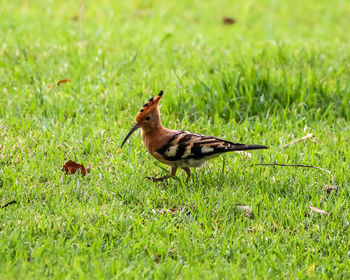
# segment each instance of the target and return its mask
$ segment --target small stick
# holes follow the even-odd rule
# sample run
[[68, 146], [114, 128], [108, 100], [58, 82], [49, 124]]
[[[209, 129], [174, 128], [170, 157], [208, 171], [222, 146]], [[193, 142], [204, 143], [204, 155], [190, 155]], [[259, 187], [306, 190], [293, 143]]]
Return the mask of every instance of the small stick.
[[334, 181], [334, 178], [330, 171], [320, 167], [310, 165], [296, 164], [287, 164], [269, 163], [262, 163], [260, 164], [255, 164], [249, 165], [246, 167], [259, 166], [274, 166], [291, 167], [297, 167], [312, 168], [320, 170], [325, 172], [331, 175], [332, 181]]
[[16, 204], [18, 202], [14, 200], [15, 201], [11, 201], [9, 202], [4, 205], [0, 206], [0, 208], [5, 208], [13, 204]]
[[304, 141], [311, 138], [314, 138], [314, 136], [311, 132], [310, 134], [308, 134], [305, 136], [299, 139], [293, 141], [289, 143], [284, 145], [283, 148], [286, 148], [293, 144], [297, 143], [301, 141]]

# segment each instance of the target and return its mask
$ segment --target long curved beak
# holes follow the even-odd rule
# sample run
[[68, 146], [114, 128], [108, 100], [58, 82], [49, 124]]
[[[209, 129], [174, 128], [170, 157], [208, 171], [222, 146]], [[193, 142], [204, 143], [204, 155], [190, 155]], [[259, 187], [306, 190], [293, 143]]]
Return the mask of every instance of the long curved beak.
[[129, 137], [134, 133], [132, 132], [135, 132], [140, 126], [137, 122], [135, 125], [129, 132], [123, 141], [121, 147], [121, 149]]

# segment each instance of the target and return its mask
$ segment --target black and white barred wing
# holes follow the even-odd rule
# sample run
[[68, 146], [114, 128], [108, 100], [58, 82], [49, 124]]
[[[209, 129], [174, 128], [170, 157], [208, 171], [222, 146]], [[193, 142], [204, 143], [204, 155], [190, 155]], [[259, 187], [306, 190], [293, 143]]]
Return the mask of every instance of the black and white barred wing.
[[219, 154], [231, 151], [238, 151], [256, 149], [262, 149], [267, 147], [259, 145], [250, 145], [233, 143], [225, 140], [214, 137], [202, 135], [194, 134], [189, 132], [181, 131], [173, 135], [169, 142], [162, 147], [157, 151], [165, 159], [169, 161], [175, 161], [189, 159], [203, 159], [210, 158], [214, 157]]

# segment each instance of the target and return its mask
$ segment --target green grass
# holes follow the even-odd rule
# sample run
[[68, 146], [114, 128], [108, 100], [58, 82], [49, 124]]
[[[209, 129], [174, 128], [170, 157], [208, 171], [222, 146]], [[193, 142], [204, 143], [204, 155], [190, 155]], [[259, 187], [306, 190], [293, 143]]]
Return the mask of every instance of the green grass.
[[[0, 188], [0, 206], [14, 200], [18, 202], [0, 210], [0, 270], [2, 279], [99, 279], [118, 278], [195, 279], [232, 278], [253, 279], [345, 279], [350, 277], [349, 199], [350, 191], [350, 91], [349, 4], [347, 0], [332, 1], [155, 1], [83, 1], [2, 1], [0, 11]], [[231, 154], [223, 156], [194, 171], [190, 182], [185, 184], [185, 174], [179, 172], [176, 179], [164, 184], [153, 184], [143, 177], [167, 174], [168, 168], [159, 164], [147, 153], [137, 132], [121, 150], [120, 144], [135, 120], [136, 113], [148, 98], [161, 90], [165, 91], [161, 107], [163, 124], [167, 127], [223, 137], [236, 142], [268, 145], [270, 150], [252, 151], [252, 158]], [[70, 159], [91, 167], [91, 173], [86, 178], [78, 174], [67, 176], [60, 169]], [[244, 167], [261, 162], [269, 163], [310, 164], [330, 170], [335, 178], [318, 170], [288, 167]], [[252, 206], [255, 219], [249, 219], [235, 209], [237, 202]], [[317, 142], [304, 141], [283, 149], [283, 145], [308, 134], [314, 133]], [[324, 185], [339, 185], [341, 189], [328, 195], [323, 191]], [[233, 26], [223, 26], [222, 19], [226, 15], [238, 19]], [[69, 77], [73, 82], [48, 89], [48, 85]], [[329, 217], [312, 212], [308, 206], [314, 206], [329, 212]], [[159, 209], [180, 208], [173, 214], [160, 214]]]

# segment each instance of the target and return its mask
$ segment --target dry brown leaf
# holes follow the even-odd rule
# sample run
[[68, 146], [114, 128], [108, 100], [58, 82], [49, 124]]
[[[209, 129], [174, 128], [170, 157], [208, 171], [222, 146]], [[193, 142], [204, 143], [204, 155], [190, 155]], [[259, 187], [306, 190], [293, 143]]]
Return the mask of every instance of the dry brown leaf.
[[57, 82], [58, 83], [53, 83], [47, 86], [47, 89], [50, 89], [56, 86], [58, 86], [62, 84], [70, 83], [72, 81], [69, 79], [63, 79]]
[[329, 213], [324, 210], [316, 208], [317, 207], [309, 206], [310, 209], [315, 212], [320, 214], [327, 215], [328, 217]]
[[324, 191], [328, 193], [329, 194], [334, 191], [335, 192], [337, 192], [340, 188], [339, 186], [335, 185], [327, 185], [324, 187]]
[[236, 19], [235, 19], [231, 17], [223, 17], [222, 22], [224, 25], [232, 25], [236, 23]]
[[84, 166], [74, 162], [75, 161], [70, 160], [69, 161], [65, 163], [65, 164], [62, 168], [62, 172], [63, 170], [66, 174], [70, 173], [73, 174], [80, 170], [81, 174], [84, 176], [88, 173], [90, 172], [90, 168], [87, 168], [87, 170]]
[[289, 143], [284, 145], [283, 147], [286, 148], [293, 144], [303, 141], [307, 140], [308, 139], [312, 139], [313, 142], [316, 142], [316, 139], [312, 133], [310, 133], [305, 136], [299, 139], [293, 141]]
[[57, 82], [57, 85], [66, 84], [66, 83], [70, 83], [72, 81], [69, 79], [62, 79], [64, 80], [59, 80], [61, 81]]
[[254, 217], [253, 210], [252, 212], [252, 207], [247, 205], [240, 204], [236, 204], [236, 209], [244, 213], [245, 216], [251, 219], [255, 218]]

